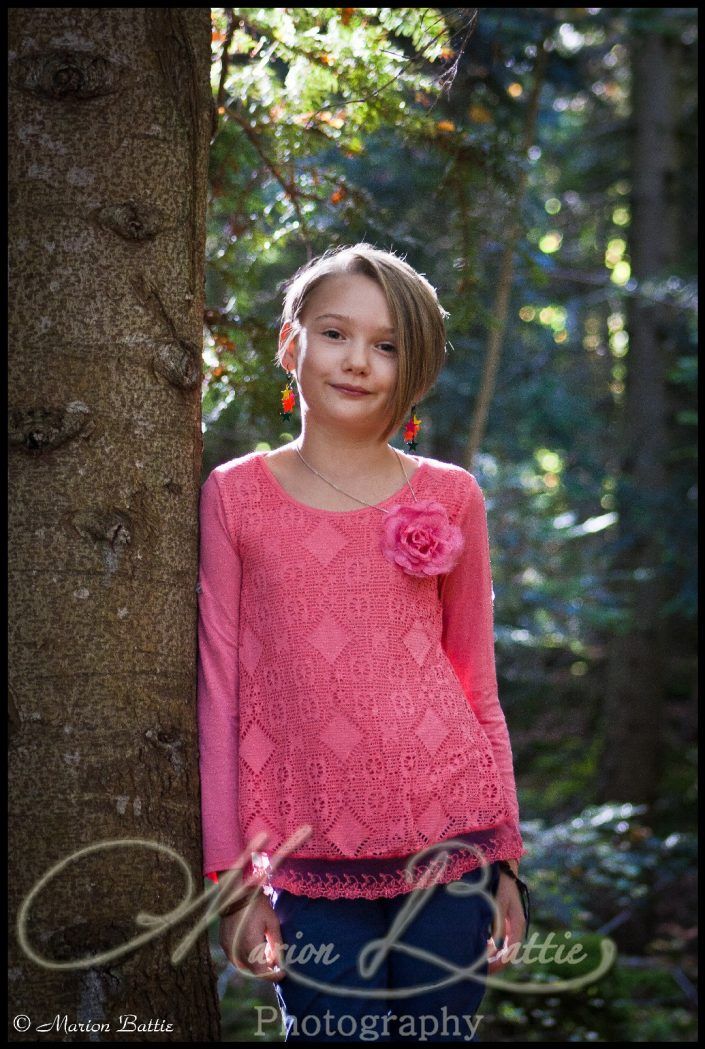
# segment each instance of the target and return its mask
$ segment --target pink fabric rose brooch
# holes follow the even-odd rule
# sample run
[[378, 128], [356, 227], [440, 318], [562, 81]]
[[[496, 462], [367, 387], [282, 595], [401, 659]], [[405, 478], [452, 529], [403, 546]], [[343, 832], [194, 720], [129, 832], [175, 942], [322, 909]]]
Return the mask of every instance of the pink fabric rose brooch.
[[450, 523], [445, 507], [435, 500], [419, 500], [415, 503], [393, 506], [385, 516], [381, 533], [381, 548], [384, 557], [410, 575], [421, 577], [438, 575], [449, 572], [456, 564], [464, 545], [464, 539], [460, 528]]

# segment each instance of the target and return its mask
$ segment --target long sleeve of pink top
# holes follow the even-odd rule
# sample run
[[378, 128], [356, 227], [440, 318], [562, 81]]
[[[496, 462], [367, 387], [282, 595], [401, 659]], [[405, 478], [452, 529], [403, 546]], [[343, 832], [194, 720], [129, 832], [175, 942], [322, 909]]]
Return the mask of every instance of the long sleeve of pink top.
[[487, 517], [483, 493], [475, 478], [469, 475], [470, 495], [459, 523], [465, 539], [464, 549], [454, 569], [443, 578], [441, 588], [443, 608], [443, 645], [472, 708], [490, 741], [504, 789], [505, 797], [510, 805], [514, 822], [519, 823], [519, 812], [513, 767], [513, 756], [504, 713], [499, 702], [495, 663], [494, 638], [493, 593]]
[[245, 845], [238, 822], [238, 765], [240, 727], [238, 697], [239, 681], [238, 633], [241, 575], [241, 561], [228, 532], [216, 473], [212, 472], [201, 489], [200, 516], [198, 707], [202, 826], [209, 829], [204, 838], [204, 867], [210, 878], [215, 872], [241, 865]]

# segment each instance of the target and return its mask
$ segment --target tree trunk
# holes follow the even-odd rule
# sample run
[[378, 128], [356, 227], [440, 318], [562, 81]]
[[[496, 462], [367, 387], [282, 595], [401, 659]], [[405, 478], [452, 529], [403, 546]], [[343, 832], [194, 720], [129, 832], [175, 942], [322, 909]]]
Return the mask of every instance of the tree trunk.
[[[33, 900], [23, 933], [10, 936], [11, 1015], [26, 1014], [12, 1038], [36, 1041], [35, 1024], [67, 1020], [55, 1040], [121, 1041], [119, 1015], [135, 1014], [135, 1024], [163, 1023], [139, 1040], [218, 1041], [220, 1036], [217, 996], [207, 940], [203, 932], [178, 965], [170, 954], [203, 914], [203, 906], [143, 946], [94, 966], [51, 968], [120, 947], [146, 931], [135, 919], [140, 911], [161, 916], [202, 891], [195, 685], [198, 506], [201, 458], [200, 396], [207, 161], [211, 126], [209, 9], [36, 8], [10, 10], [10, 442], [10, 917], [15, 931], [24, 900], [43, 875], [63, 860], [67, 864]], [[100, 843], [118, 843], [70, 860], [81, 848]], [[86, 1032], [71, 1024], [109, 1024], [109, 1030]], [[157, 847], [173, 848], [185, 867]]]
[[[664, 744], [664, 648], [665, 622], [662, 611], [665, 599], [663, 543], [668, 537], [668, 482], [666, 466], [668, 447], [666, 375], [668, 367], [668, 315], [663, 306], [636, 295], [629, 306], [630, 349], [628, 354], [622, 440], [622, 478], [617, 495], [620, 518], [618, 552], [613, 566], [615, 587], [628, 618], [627, 628], [610, 639], [604, 723], [605, 745], [601, 763], [599, 793], [601, 800], [622, 800], [649, 804], [658, 796]], [[676, 184], [675, 45], [659, 32], [634, 36], [632, 50], [633, 118], [631, 262], [633, 275], [640, 284], [649, 279], [666, 277], [675, 252], [672, 192]]]
[[[487, 345], [480, 384], [471, 423], [465, 455], [465, 468], [472, 472], [486, 429], [490, 405], [494, 393], [508, 319], [511, 292], [514, 276], [516, 250], [521, 230], [521, 211], [528, 181], [528, 169], [524, 166], [518, 176], [498, 273], [493, 314], [493, 323], [488, 334]], [[548, 56], [545, 46], [539, 45], [534, 71], [532, 89], [527, 103], [525, 128], [521, 149], [522, 160], [526, 162], [529, 149], [534, 142], [541, 90], [545, 80]]]

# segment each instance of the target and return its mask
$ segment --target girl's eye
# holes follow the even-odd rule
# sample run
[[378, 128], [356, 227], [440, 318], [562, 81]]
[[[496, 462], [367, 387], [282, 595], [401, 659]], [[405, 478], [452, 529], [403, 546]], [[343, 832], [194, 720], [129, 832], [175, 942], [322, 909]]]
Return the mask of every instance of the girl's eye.
[[[336, 337], [340, 336], [340, 332], [334, 329], [327, 329], [322, 332], [323, 336], [332, 337]], [[388, 353], [392, 353], [396, 352], [396, 347], [392, 344], [388, 343], [384, 343], [380, 346]]]

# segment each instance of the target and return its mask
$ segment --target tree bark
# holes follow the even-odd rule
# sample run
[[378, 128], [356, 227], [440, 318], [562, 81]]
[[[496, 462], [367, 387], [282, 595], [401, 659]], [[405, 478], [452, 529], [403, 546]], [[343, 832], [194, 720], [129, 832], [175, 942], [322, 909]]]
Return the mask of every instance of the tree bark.
[[[604, 745], [599, 778], [599, 799], [651, 803], [658, 797], [664, 747], [664, 706], [665, 622], [662, 611], [666, 593], [663, 546], [668, 536], [667, 476], [668, 414], [666, 379], [668, 364], [668, 312], [663, 306], [636, 295], [629, 304], [629, 349], [622, 426], [622, 478], [616, 495], [619, 514], [619, 543], [613, 565], [614, 586], [627, 617], [627, 625], [610, 639], [604, 715]], [[672, 193], [676, 183], [676, 73], [674, 44], [657, 31], [633, 37], [632, 52], [633, 113], [631, 263], [635, 280], [666, 277], [676, 251]]]
[[[207, 164], [211, 125], [209, 9], [36, 8], [10, 10], [10, 548], [10, 851], [9, 880], [11, 1013], [30, 1017], [10, 1037], [35, 1041], [39, 1023], [109, 1024], [109, 1031], [61, 1028], [55, 1040], [121, 1041], [119, 1016], [133, 1013], [137, 1024], [157, 1023], [139, 1040], [218, 1041], [220, 1034], [215, 978], [204, 932], [178, 965], [169, 956], [204, 912], [203, 906], [136, 950], [96, 965], [58, 969], [47, 963], [75, 962], [128, 943], [146, 930], [134, 920], [139, 912], [162, 916], [202, 891], [197, 733], [195, 714], [198, 526], [201, 456], [200, 393]], [[45, 873], [64, 860], [68, 863], [33, 900], [22, 937], [16, 931], [23, 901]], [[80, 849], [100, 843], [118, 843], [70, 860]], [[172, 848], [186, 866], [159, 850]], [[32, 960], [22, 942], [44, 961]]]

